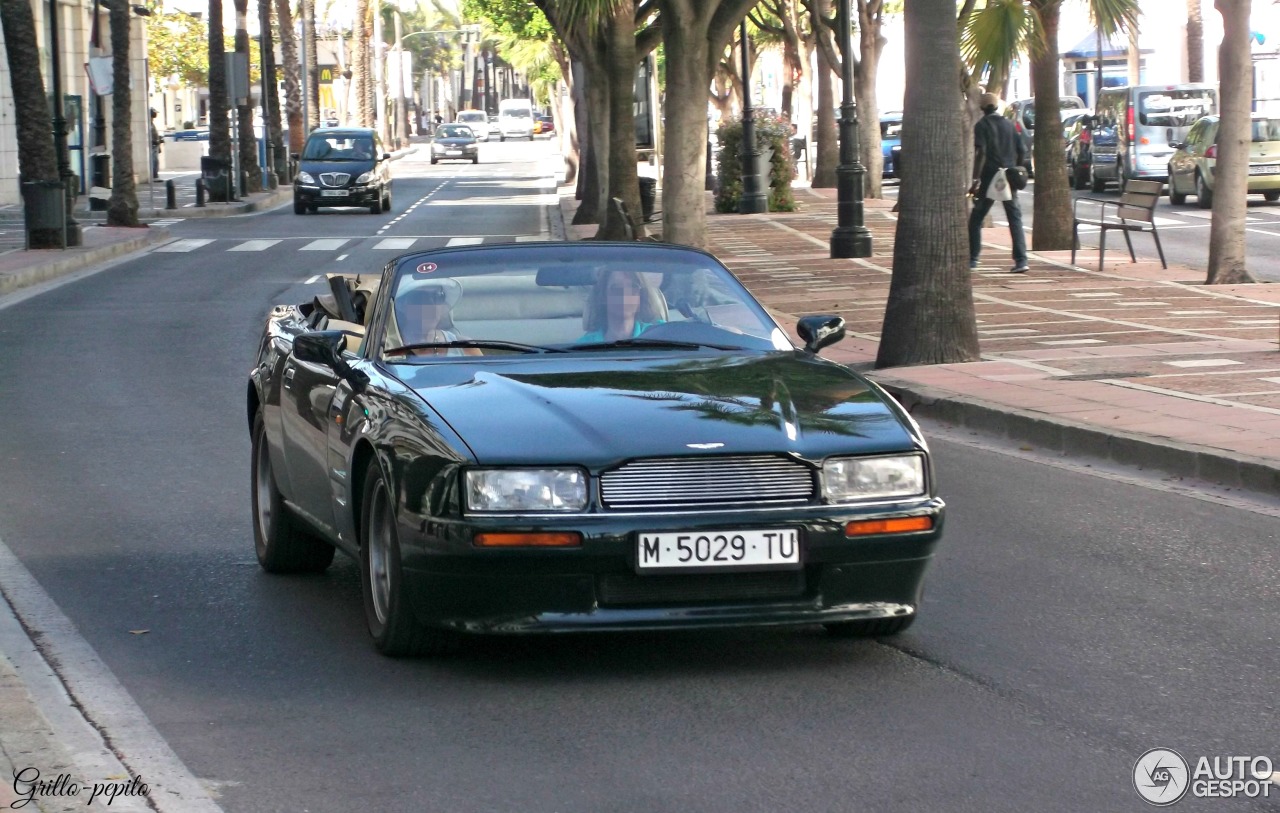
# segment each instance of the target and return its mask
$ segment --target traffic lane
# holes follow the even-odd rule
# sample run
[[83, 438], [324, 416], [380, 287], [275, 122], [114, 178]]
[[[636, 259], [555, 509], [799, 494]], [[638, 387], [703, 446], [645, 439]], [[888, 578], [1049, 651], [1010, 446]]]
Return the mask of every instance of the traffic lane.
[[[326, 576], [295, 579], [265, 576], [255, 566], [249, 522], [244, 378], [270, 287], [292, 296], [285, 278], [200, 283], [172, 271], [167, 289], [143, 268], [126, 266], [9, 309], [16, 351], [0, 362], [5, 379], [30, 383], [2, 451], [15, 465], [0, 496], [0, 532], [92, 643], [188, 765], [221, 788], [228, 811], [411, 802], [468, 809], [601, 809], [775, 810], [787, 799], [820, 809], [847, 809], [848, 798], [887, 800], [882, 809], [1125, 809], [1130, 801], [1127, 771], [1148, 742], [1234, 745], [1257, 731], [1269, 697], [1251, 675], [1275, 667], [1253, 648], [1275, 626], [1274, 595], [1255, 595], [1254, 584], [1276, 564], [1261, 547], [1271, 526], [1209, 506], [1050, 470], [1033, 477], [1028, 467], [935, 443], [951, 526], [932, 576], [921, 623], [892, 646], [828, 640], [814, 630], [488, 641], [451, 660], [395, 662], [375, 656], [363, 628], [356, 567], [342, 558]], [[1161, 535], [1128, 533], [1136, 518], [1163, 515], [1182, 538], [1207, 525], [1221, 562], [1209, 557], [1238, 599], [1207, 594], [1199, 569], [1176, 559]], [[1155, 618], [1162, 630], [1103, 623], [1110, 605]], [[1220, 697], [1220, 686], [1232, 690], [1232, 706], [1181, 710]], [[1200, 620], [1175, 616], [1181, 594], [1205, 614]], [[220, 309], [168, 314], [189, 301], [224, 303]], [[1131, 556], [1102, 543], [1134, 536]], [[1037, 783], [1000, 783], [1003, 776], [1037, 776]], [[912, 786], [926, 764], [929, 788]], [[1257, 565], [1252, 579], [1232, 556]], [[1164, 711], [1146, 718], [1155, 693]], [[1042, 511], [1046, 494], [1064, 505]]]

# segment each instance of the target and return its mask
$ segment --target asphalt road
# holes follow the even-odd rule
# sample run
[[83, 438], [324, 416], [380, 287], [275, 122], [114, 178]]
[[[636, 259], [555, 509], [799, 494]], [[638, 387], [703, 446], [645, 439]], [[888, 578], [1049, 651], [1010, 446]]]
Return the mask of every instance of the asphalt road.
[[[1157, 205], [1155, 216], [1166, 260], [1205, 272], [1208, 266], [1209, 236], [1211, 210], [1198, 209], [1192, 196], [1184, 206], [1174, 206], [1168, 201], [1167, 192]], [[1280, 282], [1280, 202], [1270, 203], [1255, 195], [1249, 197], [1246, 236], [1247, 267], [1257, 281]], [[1034, 179], [1019, 196], [1029, 248], [1034, 218]], [[1158, 260], [1155, 244], [1150, 234], [1136, 234], [1132, 237], [1136, 255]], [[1098, 241], [1097, 228], [1085, 227], [1081, 231], [1081, 244], [1086, 256], [1096, 257]], [[1125, 258], [1127, 250], [1121, 233], [1108, 233], [1108, 257]], [[1073, 198], [1095, 198], [1118, 201], [1121, 194], [1113, 185], [1103, 192], [1073, 191]], [[1008, 227], [1001, 206], [997, 205], [992, 210], [993, 222], [1002, 227]], [[898, 188], [896, 180], [884, 183], [885, 197], [896, 197]], [[1081, 203], [1081, 215], [1096, 216], [1097, 206]]]
[[[537, 237], [540, 232], [541, 144], [493, 145], [481, 166], [429, 167], [412, 159], [400, 163], [392, 216], [352, 214], [295, 217], [288, 208], [259, 217], [175, 225], [182, 240], [215, 240], [184, 251], [156, 251], [1, 311], [0, 402], [7, 420], [0, 443], [0, 537], [76, 625], [188, 768], [216, 791], [225, 811], [674, 811], [1133, 811], [1147, 809], [1130, 784], [1135, 759], [1158, 745], [1190, 755], [1268, 755], [1280, 763], [1276, 722], [1280, 591], [1275, 512], [1246, 503], [1221, 505], [1169, 492], [1158, 482], [1133, 483], [952, 440], [934, 441], [949, 522], [918, 624], [893, 642], [836, 641], [814, 629], [480, 641], [447, 660], [394, 661], [376, 655], [366, 637], [356, 565], [342, 557], [321, 577], [272, 577], [260, 571], [253, 555], [249, 500], [249, 443], [243, 393], [262, 322], [271, 305], [312, 294], [305, 280], [334, 266], [378, 268], [395, 253], [377, 244], [397, 237], [425, 247], [457, 238]], [[1280, 810], [1280, 787], [1272, 801], [1182, 801], [1179, 810]], [[418, 200], [427, 201], [379, 236], [378, 231]], [[306, 247], [320, 239], [345, 241], [328, 249]]]

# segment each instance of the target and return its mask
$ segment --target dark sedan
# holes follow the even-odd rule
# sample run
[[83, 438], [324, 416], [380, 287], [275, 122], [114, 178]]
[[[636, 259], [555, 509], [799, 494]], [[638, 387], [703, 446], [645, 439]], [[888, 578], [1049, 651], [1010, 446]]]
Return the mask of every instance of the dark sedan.
[[478, 139], [470, 126], [462, 124], [442, 124], [436, 129], [431, 147], [430, 163], [435, 164], [442, 160], [466, 160], [477, 164], [479, 160]]
[[377, 275], [331, 275], [331, 293], [306, 304], [278, 306], [269, 317], [247, 390], [256, 553], [263, 568], [273, 573], [323, 571], [339, 548], [360, 562], [366, 620], [377, 649], [389, 656], [445, 652], [465, 633], [515, 633], [820, 624], [837, 636], [890, 635], [909, 627], [918, 612], [924, 576], [942, 531], [944, 504], [937, 494], [928, 446], [911, 418], [879, 386], [816, 353], [845, 336], [841, 318], [820, 314], [799, 320], [800, 349], [715, 257], [689, 248], [630, 243], [526, 243], [437, 250], [401, 256]]
[[299, 168], [294, 180], [293, 210], [295, 214], [315, 213], [318, 207], [366, 207], [375, 215], [391, 210], [392, 203], [391, 155], [385, 151], [379, 135], [370, 128], [323, 128], [310, 133], [299, 158]]

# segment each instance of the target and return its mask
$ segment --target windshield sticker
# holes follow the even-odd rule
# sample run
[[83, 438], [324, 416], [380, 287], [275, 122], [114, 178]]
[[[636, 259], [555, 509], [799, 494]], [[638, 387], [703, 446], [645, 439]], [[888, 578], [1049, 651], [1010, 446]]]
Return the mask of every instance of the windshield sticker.
[[434, 263], [430, 262], [425, 262], [418, 265], [416, 269], [417, 273], [427, 274], [436, 271], [438, 266]]

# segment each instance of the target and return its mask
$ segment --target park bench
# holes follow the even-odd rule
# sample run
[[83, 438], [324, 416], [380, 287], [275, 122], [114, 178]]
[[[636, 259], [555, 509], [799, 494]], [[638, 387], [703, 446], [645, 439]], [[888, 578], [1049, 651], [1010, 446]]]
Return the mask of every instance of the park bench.
[[[1156, 181], [1129, 180], [1126, 185], [1119, 201], [1085, 197], [1075, 199], [1073, 207], [1073, 240], [1071, 262], [1074, 266], [1079, 242], [1079, 228], [1082, 224], [1100, 227], [1099, 270], [1102, 270], [1105, 257], [1107, 232], [1111, 230], [1121, 231], [1126, 241], [1132, 262], [1137, 262], [1129, 232], [1147, 232], [1152, 234], [1163, 268], [1167, 267], [1154, 219], [1154, 210], [1159, 199], [1163, 183]], [[1079, 215], [1080, 204], [1096, 205], [1097, 209], [1092, 217]]]

